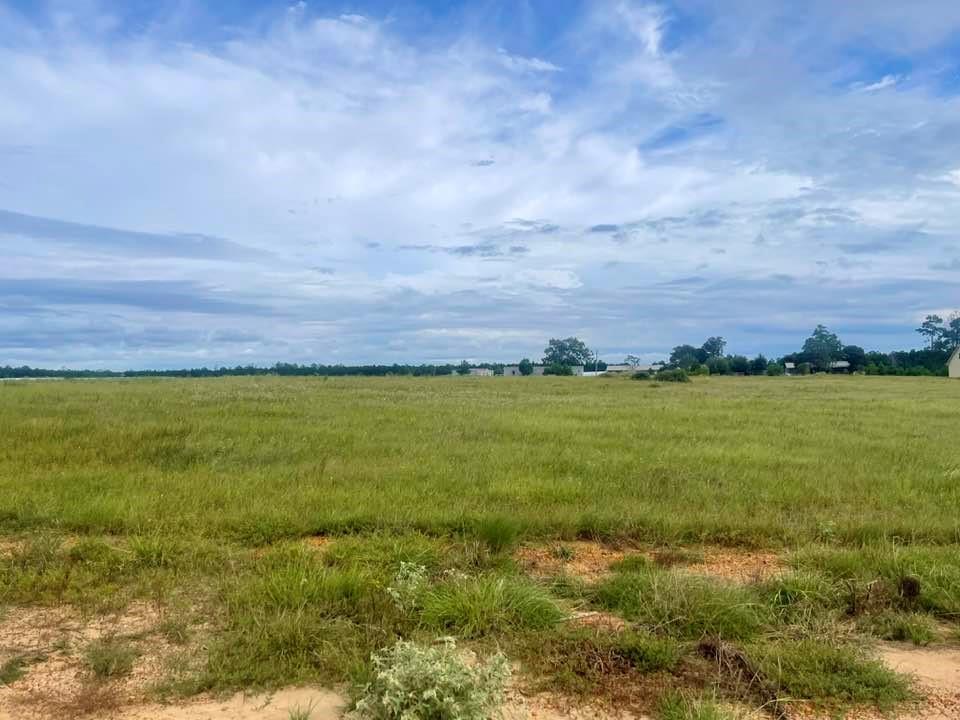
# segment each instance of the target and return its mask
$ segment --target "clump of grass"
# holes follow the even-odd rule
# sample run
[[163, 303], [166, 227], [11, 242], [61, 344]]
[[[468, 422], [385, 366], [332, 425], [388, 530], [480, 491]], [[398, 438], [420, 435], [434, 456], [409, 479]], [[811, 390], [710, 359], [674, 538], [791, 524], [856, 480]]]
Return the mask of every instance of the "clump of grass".
[[157, 629], [160, 634], [169, 642], [176, 645], [182, 645], [187, 643], [190, 637], [190, 630], [188, 624], [180, 618], [172, 617], [167, 617], [162, 620]]
[[484, 543], [494, 555], [506, 553], [513, 549], [518, 541], [521, 529], [519, 524], [514, 518], [503, 516], [481, 518], [473, 524], [472, 533]]
[[680, 691], [671, 691], [663, 695], [660, 699], [657, 706], [657, 717], [661, 720], [735, 720], [735, 716], [721, 706], [713, 699], [696, 697]]
[[566, 692], [584, 694], [597, 691], [601, 686], [623, 682], [623, 676], [631, 672], [648, 673], [675, 670], [682, 656], [683, 647], [676, 639], [627, 630], [620, 632], [611, 632], [585, 627], [576, 628], [562, 627], [551, 633], [529, 635], [525, 642], [526, 664], [550, 684]]
[[718, 583], [708, 578], [680, 574], [652, 568], [628, 572], [622, 572], [603, 582], [595, 591], [595, 601], [605, 608], [617, 612], [626, 618], [637, 622], [651, 630], [687, 638], [697, 638], [708, 635], [729, 639], [748, 639], [758, 634], [774, 617], [771, 609], [759, 601], [755, 594], [748, 588]]
[[298, 705], [295, 707], [288, 710], [288, 720], [310, 720], [313, 709], [313, 705], [312, 703], [305, 707]]
[[566, 616], [544, 590], [522, 578], [489, 574], [471, 578], [459, 579], [441, 584], [426, 592], [422, 601], [422, 621], [425, 626], [438, 630], [454, 633], [465, 638], [471, 638], [526, 629], [533, 630], [546, 629], [561, 621]]
[[567, 545], [557, 544], [551, 547], [551, 554], [555, 559], [568, 562], [574, 559], [575, 555], [575, 551]]
[[107, 638], [91, 642], [85, 650], [85, 662], [96, 678], [103, 680], [129, 674], [132, 670], [139, 653], [132, 645], [127, 642], [113, 638]]
[[399, 720], [407, 718], [422, 720], [487, 720], [496, 715], [503, 700], [506, 683], [510, 676], [509, 663], [501, 653], [486, 661], [470, 664], [459, 654], [453, 641], [448, 639], [441, 647], [423, 647], [414, 643], [402, 641], [372, 656], [373, 669], [371, 680], [365, 686], [352, 716], [358, 720]]
[[26, 673], [26, 668], [31, 664], [42, 661], [45, 656], [41, 654], [19, 654], [10, 658], [0, 665], [0, 686], [12, 684], [23, 677]]
[[925, 646], [938, 639], [939, 635], [935, 623], [929, 616], [918, 613], [905, 613], [889, 611], [877, 615], [864, 617], [860, 622], [860, 626], [869, 633], [883, 640], [898, 641], [908, 641], [918, 646]]
[[852, 647], [836, 646], [814, 640], [784, 641], [753, 646], [749, 652], [761, 674], [785, 695], [795, 699], [851, 704], [872, 704], [884, 709], [911, 698], [911, 694], [907, 680], [876, 660], [866, 658]]

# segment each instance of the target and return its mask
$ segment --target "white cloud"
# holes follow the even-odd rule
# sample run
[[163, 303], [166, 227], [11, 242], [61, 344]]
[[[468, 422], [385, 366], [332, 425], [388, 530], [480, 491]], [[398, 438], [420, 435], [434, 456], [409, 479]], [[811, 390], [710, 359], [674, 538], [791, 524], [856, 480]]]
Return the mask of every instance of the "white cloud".
[[[262, 311], [201, 317], [171, 310], [109, 306], [110, 321], [97, 317], [96, 293], [73, 285], [69, 302], [37, 302], [38, 321], [2, 304], [6, 328], [64, 330], [77, 339], [92, 321], [111, 339], [118, 362], [174, 361], [199, 341], [226, 359], [241, 351], [265, 359], [324, 352], [369, 361], [387, 344], [402, 358], [421, 359], [422, 347], [403, 338], [433, 336], [435, 356], [447, 356], [442, 342], [500, 332], [504, 352], [530, 353], [529, 337], [574, 332], [580, 322], [613, 348], [630, 332], [639, 344], [680, 342], [670, 316], [683, 316], [696, 333], [737, 317], [754, 317], [757, 287], [776, 274], [831, 292], [829, 282], [863, 283], [867, 290], [846, 292], [893, 323], [896, 318], [870, 284], [931, 280], [930, 254], [960, 230], [952, 184], [960, 186], [958, 100], [922, 86], [922, 72], [912, 72], [909, 86], [893, 74], [849, 92], [849, 79], [811, 73], [811, 56], [829, 66], [835, 49], [801, 21], [777, 43], [769, 31], [779, 20], [754, 6], [721, 15], [688, 46], [669, 35], [674, 18], [660, 5], [616, 1], [591, 4], [565, 46], [520, 53], [471, 33], [425, 43], [370, 15], [323, 16], [301, 3], [221, 42], [172, 42], [151, 33], [117, 32], [113, 19], [85, 32], [74, 22], [51, 30], [6, 13], [0, 35], [0, 210], [154, 234], [189, 232], [225, 238], [265, 254], [255, 261], [227, 264], [214, 257], [138, 258], [18, 236], [4, 277], [63, 279], [93, 287], [107, 279], [185, 284], [166, 290], [203, 299], [214, 309], [227, 298]], [[770, 317], [806, 320], [817, 311], [862, 324], [863, 315], [836, 307], [798, 309], [798, 294], [781, 280], [762, 287]], [[726, 317], [698, 300], [710, 284], [726, 288]], [[181, 340], [147, 330], [174, 324], [197, 332]], [[657, 284], [694, 276], [704, 283], [664, 290]], [[78, 339], [72, 341], [78, 361], [97, 357]], [[257, 335], [229, 341], [213, 333], [225, 329]], [[703, 128], [697, 142], [675, 142], [692, 128]], [[916, 293], [940, 305], [938, 285]], [[124, 350], [132, 337], [155, 350]], [[933, 34], [924, 26], [910, 44]], [[15, 356], [31, 352], [24, 339]]]

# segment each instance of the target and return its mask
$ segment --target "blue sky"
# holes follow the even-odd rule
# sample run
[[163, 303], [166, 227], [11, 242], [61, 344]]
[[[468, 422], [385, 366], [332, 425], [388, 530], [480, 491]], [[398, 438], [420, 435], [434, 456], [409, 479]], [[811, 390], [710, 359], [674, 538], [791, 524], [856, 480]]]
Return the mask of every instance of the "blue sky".
[[550, 336], [579, 335], [610, 361], [631, 353], [654, 360], [677, 344], [724, 334], [733, 352], [780, 354], [797, 348], [816, 323], [826, 323], [847, 341], [882, 350], [916, 346], [921, 317], [960, 308], [960, 3], [944, 0], [757, 2], [753, 0], [397, 2], [16, 1], [0, 4], [0, 364], [127, 368], [298, 362], [431, 362], [536, 358]]

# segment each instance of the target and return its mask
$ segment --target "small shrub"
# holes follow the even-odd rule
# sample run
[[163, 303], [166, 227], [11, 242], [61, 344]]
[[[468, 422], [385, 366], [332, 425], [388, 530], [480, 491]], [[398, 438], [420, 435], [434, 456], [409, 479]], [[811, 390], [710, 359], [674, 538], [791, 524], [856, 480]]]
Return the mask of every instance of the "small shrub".
[[422, 620], [425, 625], [438, 630], [454, 632], [465, 638], [474, 638], [489, 634], [526, 629], [545, 629], [561, 621], [566, 615], [542, 589], [524, 579], [486, 575], [478, 577], [453, 580], [433, 588], [423, 596]]
[[418, 606], [427, 581], [427, 571], [424, 566], [415, 563], [401, 562], [400, 567], [390, 584], [386, 589], [387, 593], [393, 600], [397, 608], [402, 612], [409, 612]]
[[630, 376], [634, 380], [650, 380], [652, 376], [650, 372], [644, 371], [636, 371]]
[[487, 720], [496, 713], [503, 700], [504, 689], [510, 674], [509, 664], [504, 656], [498, 653], [487, 661], [469, 665], [459, 656], [453, 640], [447, 640], [441, 647], [423, 647], [411, 642], [400, 641], [372, 657], [373, 677], [364, 688], [352, 715], [359, 720]]
[[679, 382], [683, 383], [690, 382], [690, 377], [687, 371], [679, 368], [675, 369], [661, 370], [655, 375], [657, 381], [664, 382]]
[[95, 676], [99, 679], [105, 679], [124, 676], [131, 672], [135, 661], [139, 654], [136, 649], [126, 642], [114, 639], [105, 639], [95, 641], [88, 646], [85, 653], [85, 661]]

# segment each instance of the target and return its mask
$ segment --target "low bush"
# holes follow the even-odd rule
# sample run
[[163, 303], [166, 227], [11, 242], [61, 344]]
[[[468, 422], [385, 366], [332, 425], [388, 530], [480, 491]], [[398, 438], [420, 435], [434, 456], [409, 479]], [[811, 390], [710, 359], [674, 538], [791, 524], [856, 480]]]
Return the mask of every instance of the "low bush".
[[363, 690], [351, 716], [359, 720], [487, 720], [495, 715], [503, 700], [505, 685], [510, 676], [509, 664], [503, 655], [498, 654], [483, 662], [468, 664], [458, 652], [452, 639], [437, 647], [423, 647], [411, 642], [400, 641], [372, 657], [372, 677]]

